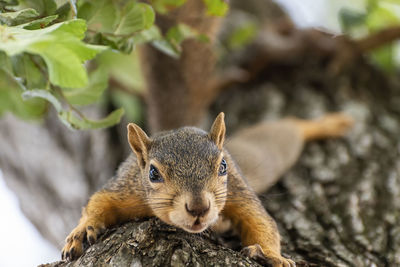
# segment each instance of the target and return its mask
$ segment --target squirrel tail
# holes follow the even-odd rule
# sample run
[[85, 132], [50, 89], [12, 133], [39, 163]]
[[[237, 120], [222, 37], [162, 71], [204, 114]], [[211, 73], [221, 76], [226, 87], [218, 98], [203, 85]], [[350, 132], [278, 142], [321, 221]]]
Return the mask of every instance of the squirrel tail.
[[344, 135], [353, 123], [352, 119], [346, 115], [339, 113], [332, 113], [314, 120], [306, 120], [290, 118], [275, 122], [263, 122], [239, 131], [229, 139], [225, 146], [236, 161], [251, 187], [254, 189], [257, 194], [262, 193], [275, 184], [282, 174], [294, 165], [301, 152], [305, 142], [320, 139], [339, 137]]

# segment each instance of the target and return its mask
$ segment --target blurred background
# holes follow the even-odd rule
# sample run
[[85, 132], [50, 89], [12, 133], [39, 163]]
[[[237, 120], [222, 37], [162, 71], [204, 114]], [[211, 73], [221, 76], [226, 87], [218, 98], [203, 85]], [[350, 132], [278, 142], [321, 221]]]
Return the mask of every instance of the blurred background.
[[[113, 128], [107, 135], [101, 129], [94, 133], [84, 133], [79, 139], [72, 131], [64, 136], [63, 131], [70, 131], [64, 126], [55, 126], [61, 121], [55, 120], [38, 123], [15, 120], [14, 116], [7, 112], [2, 112], [0, 151], [2, 158], [0, 167], [9, 171], [13, 168], [5, 159], [12, 152], [25, 162], [23, 167], [14, 173], [24, 175], [33, 173], [35, 177], [46, 176], [43, 181], [36, 178], [27, 181], [19, 180], [14, 177], [7, 179], [0, 170], [0, 231], [3, 241], [0, 246], [0, 266], [31, 266], [59, 260], [62, 241], [77, 221], [81, 208], [86, 202], [89, 195], [112, 174], [118, 164], [128, 152], [115, 149], [114, 143], [125, 142], [123, 128]], [[400, 25], [400, 5], [397, 1], [339, 0], [276, 0], [275, 2], [288, 14], [298, 28], [317, 28], [328, 32], [334, 36], [345, 33], [354, 38], [360, 38], [380, 29], [393, 25]], [[147, 125], [144, 118], [146, 113], [140, 103], [143, 90], [143, 83], [135, 53], [124, 55], [108, 51], [96, 58], [107, 65], [111, 86], [120, 88], [105, 94], [110, 101], [100, 100], [101, 105], [108, 111], [112, 107], [125, 107], [125, 116], [122, 122], [133, 121]], [[398, 76], [398, 67], [400, 63], [400, 44], [395, 42], [368, 55], [368, 62], [378, 69], [379, 73], [393, 77]], [[260, 30], [259, 18], [239, 4], [233, 9], [235, 18], [240, 18], [243, 26], [231, 27], [226, 25], [222, 37], [225, 41], [236, 34], [241, 49], [247, 41], [246, 37], [249, 32]], [[281, 106], [290, 101], [276, 93], [281, 88], [273, 88], [267, 92], [270, 115], [259, 115], [263, 118], [276, 118], [283, 114], [291, 114], [291, 109], [284, 111]], [[52, 158], [52, 154], [44, 152], [47, 148], [63, 151], [60, 159], [53, 164], [54, 170], [50, 175], [45, 174], [47, 165], [43, 162], [43, 169], [38, 167], [30, 169], [35, 164], [34, 160], [25, 163], [27, 156], [46, 162]], [[353, 100], [340, 107], [360, 118], [374, 117], [368, 109], [368, 105], [364, 106]], [[369, 136], [354, 136], [360, 150], [375, 142], [386, 142], [384, 135], [378, 134]], [[397, 133], [399, 117], [383, 116], [379, 120], [387, 131]], [[315, 105], [313, 111], [305, 111], [302, 115], [317, 115], [331, 109], [334, 104], [321, 100], [328, 108]], [[400, 168], [397, 163], [394, 174], [387, 173], [388, 181], [398, 185], [399, 181], [398, 173]], [[45, 208], [48, 224], [44, 224], [35, 212]], [[318, 175], [332, 181], [332, 174], [327, 170], [317, 169]], [[240, 127], [240, 115], [235, 121], [227, 122], [233, 130]], [[226, 100], [223, 98], [210, 109], [217, 111]], [[83, 109], [87, 114], [96, 114], [96, 110], [90, 106]], [[15, 143], [29, 144], [31, 151], [26, 151]], [[390, 223], [398, 217], [397, 213], [384, 218]], [[50, 142], [55, 136], [63, 140], [58, 145]], [[228, 50], [220, 52], [224, 57], [236, 43], [232, 41]], [[53, 181], [59, 175], [69, 177], [63, 181]], [[29, 192], [33, 187], [37, 195], [31, 198]], [[79, 154], [82, 149], [90, 151], [90, 155]], [[111, 141], [107, 146], [96, 146], [96, 144]], [[400, 147], [398, 142], [393, 145], [398, 154]], [[19, 197], [10, 189], [18, 187]], [[365, 127], [358, 124], [358, 131], [365, 131]], [[89, 177], [88, 183], [82, 184], [83, 177]], [[272, 6], [271, 1], [264, 0], [265, 6]], [[50, 135], [43, 127], [55, 130]], [[11, 124], [15, 131], [6, 131]], [[63, 212], [58, 209], [65, 210], [65, 217], [59, 217]], [[309, 155], [308, 161], [318, 160]], [[73, 169], [77, 165], [81, 166], [81, 170]], [[29, 138], [22, 132], [30, 132]], [[319, 151], [319, 147], [313, 147], [314, 151]], [[371, 173], [377, 173], [376, 169], [371, 169]], [[342, 93], [338, 93], [339, 97], [345, 98]], [[348, 205], [339, 202], [334, 205]], [[24, 183], [30, 184], [21, 189]], [[260, 119], [249, 116], [251, 120]], [[360, 239], [359, 243], [368, 242]], [[66, 204], [65, 199], [72, 200]], [[267, 87], [275, 86], [267, 83]], [[346, 155], [338, 151], [338, 155]], [[300, 97], [308, 98], [306, 94]]]
[[[60, 256], [58, 249], [41, 236], [41, 235], [28, 219], [24, 215], [21, 211], [19, 206], [18, 199], [11, 190], [9, 190], [4, 182], [1, 171], [0, 174], [1, 179], [0, 184], [0, 197], [2, 220], [0, 228], [0, 233], [7, 242], [2, 242], [0, 246], [2, 262], [0, 266], [36, 266], [48, 262], [52, 262], [58, 260]], [[21, 251], [24, 251], [25, 255], [21, 257]]]

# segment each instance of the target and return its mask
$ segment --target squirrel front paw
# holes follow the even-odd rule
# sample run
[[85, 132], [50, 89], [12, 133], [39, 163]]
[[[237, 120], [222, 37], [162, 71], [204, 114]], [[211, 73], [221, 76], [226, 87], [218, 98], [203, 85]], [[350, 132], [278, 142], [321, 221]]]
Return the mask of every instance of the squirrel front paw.
[[71, 261], [76, 259], [83, 254], [83, 244], [85, 237], [89, 244], [89, 245], [93, 245], [96, 241], [99, 234], [105, 228], [97, 223], [91, 222], [80, 222], [78, 226], [74, 229], [71, 232], [66, 239], [66, 243], [62, 250], [62, 254], [61, 256], [63, 260], [67, 260]]
[[255, 244], [243, 248], [241, 252], [246, 256], [256, 261], [264, 266], [281, 267], [295, 267], [296, 263], [293, 261], [289, 259], [287, 259], [278, 254], [270, 253], [266, 253], [264, 252], [259, 244]]

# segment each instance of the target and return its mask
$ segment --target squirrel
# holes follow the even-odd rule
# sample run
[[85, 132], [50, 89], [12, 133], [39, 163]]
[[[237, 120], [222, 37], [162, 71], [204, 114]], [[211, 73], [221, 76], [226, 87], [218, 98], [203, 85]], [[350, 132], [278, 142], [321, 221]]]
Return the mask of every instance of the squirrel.
[[[244, 253], [249, 256], [271, 266], [295, 266], [295, 262], [281, 256], [280, 237], [276, 223], [268, 214], [262, 205], [256, 193], [265, 190], [275, 182], [277, 178], [295, 162], [305, 141], [323, 138], [343, 136], [353, 122], [348, 116], [341, 114], [329, 114], [317, 120], [286, 119], [270, 123], [262, 123], [240, 131], [225, 143], [225, 131], [224, 113], [221, 112], [216, 118], [209, 132], [193, 127], [186, 127], [158, 133], [150, 138], [137, 124], [129, 123], [127, 127], [129, 144], [133, 152], [120, 167], [115, 177], [108, 182], [101, 190], [92, 195], [87, 205], [83, 210], [78, 226], [69, 234], [62, 252], [62, 259], [73, 260], [83, 254], [83, 243], [85, 238], [90, 245], [94, 244], [102, 231], [114, 225], [138, 218], [155, 216], [164, 222], [192, 233], [199, 233], [209, 228], [216, 231], [226, 230], [227, 225], [234, 228], [240, 235]], [[265, 179], [252, 179], [258, 167], [261, 171], [260, 175]], [[239, 157], [240, 167], [234, 160], [231, 153]], [[271, 163], [265, 162], [274, 159]]]

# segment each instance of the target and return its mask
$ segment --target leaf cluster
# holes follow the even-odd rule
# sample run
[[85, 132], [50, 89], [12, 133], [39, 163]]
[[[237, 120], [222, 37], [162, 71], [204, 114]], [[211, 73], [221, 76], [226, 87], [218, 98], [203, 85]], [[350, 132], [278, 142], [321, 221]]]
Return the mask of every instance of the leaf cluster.
[[[179, 57], [181, 50], [180, 43], [187, 38], [203, 38], [187, 25], [175, 25], [164, 36], [154, 23], [157, 12], [164, 13], [185, 3], [185, 0], [156, 0], [145, 3], [129, 0], [0, 0], [0, 115], [6, 112], [11, 112], [24, 119], [34, 119], [43, 117], [48, 110], [48, 106], [52, 105], [62, 122], [72, 129], [90, 129], [108, 127], [119, 122], [124, 113], [122, 108], [116, 110], [103, 119], [95, 120], [88, 119], [77, 107], [104, 101], [104, 91], [109, 87], [109, 78], [112, 74], [117, 79], [130, 76], [134, 77], [133, 81], [128, 81], [128, 87], [142, 87], [140, 72], [134, 54], [135, 45], [145, 43], [150, 43], [162, 51], [174, 57]], [[205, 1], [210, 13], [220, 15], [226, 13], [227, 5], [221, 0]], [[123, 97], [117, 95], [110, 98], [118, 106], [128, 107], [132, 112], [136, 112]], [[123, 64], [117, 64], [118, 59]]]
[[[362, 11], [357, 11], [352, 9], [346, 8], [341, 9], [339, 13], [339, 19], [343, 31], [355, 37], [363, 36], [391, 26], [400, 25], [400, 2], [397, 0], [365, 0], [365, 9]], [[391, 43], [371, 52], [371, 59], [388, 72], [392, 72], [400, 66], [400, 62], [396, 58], [396, 54], [400, 53], [400, 46], [395, 43]]]

